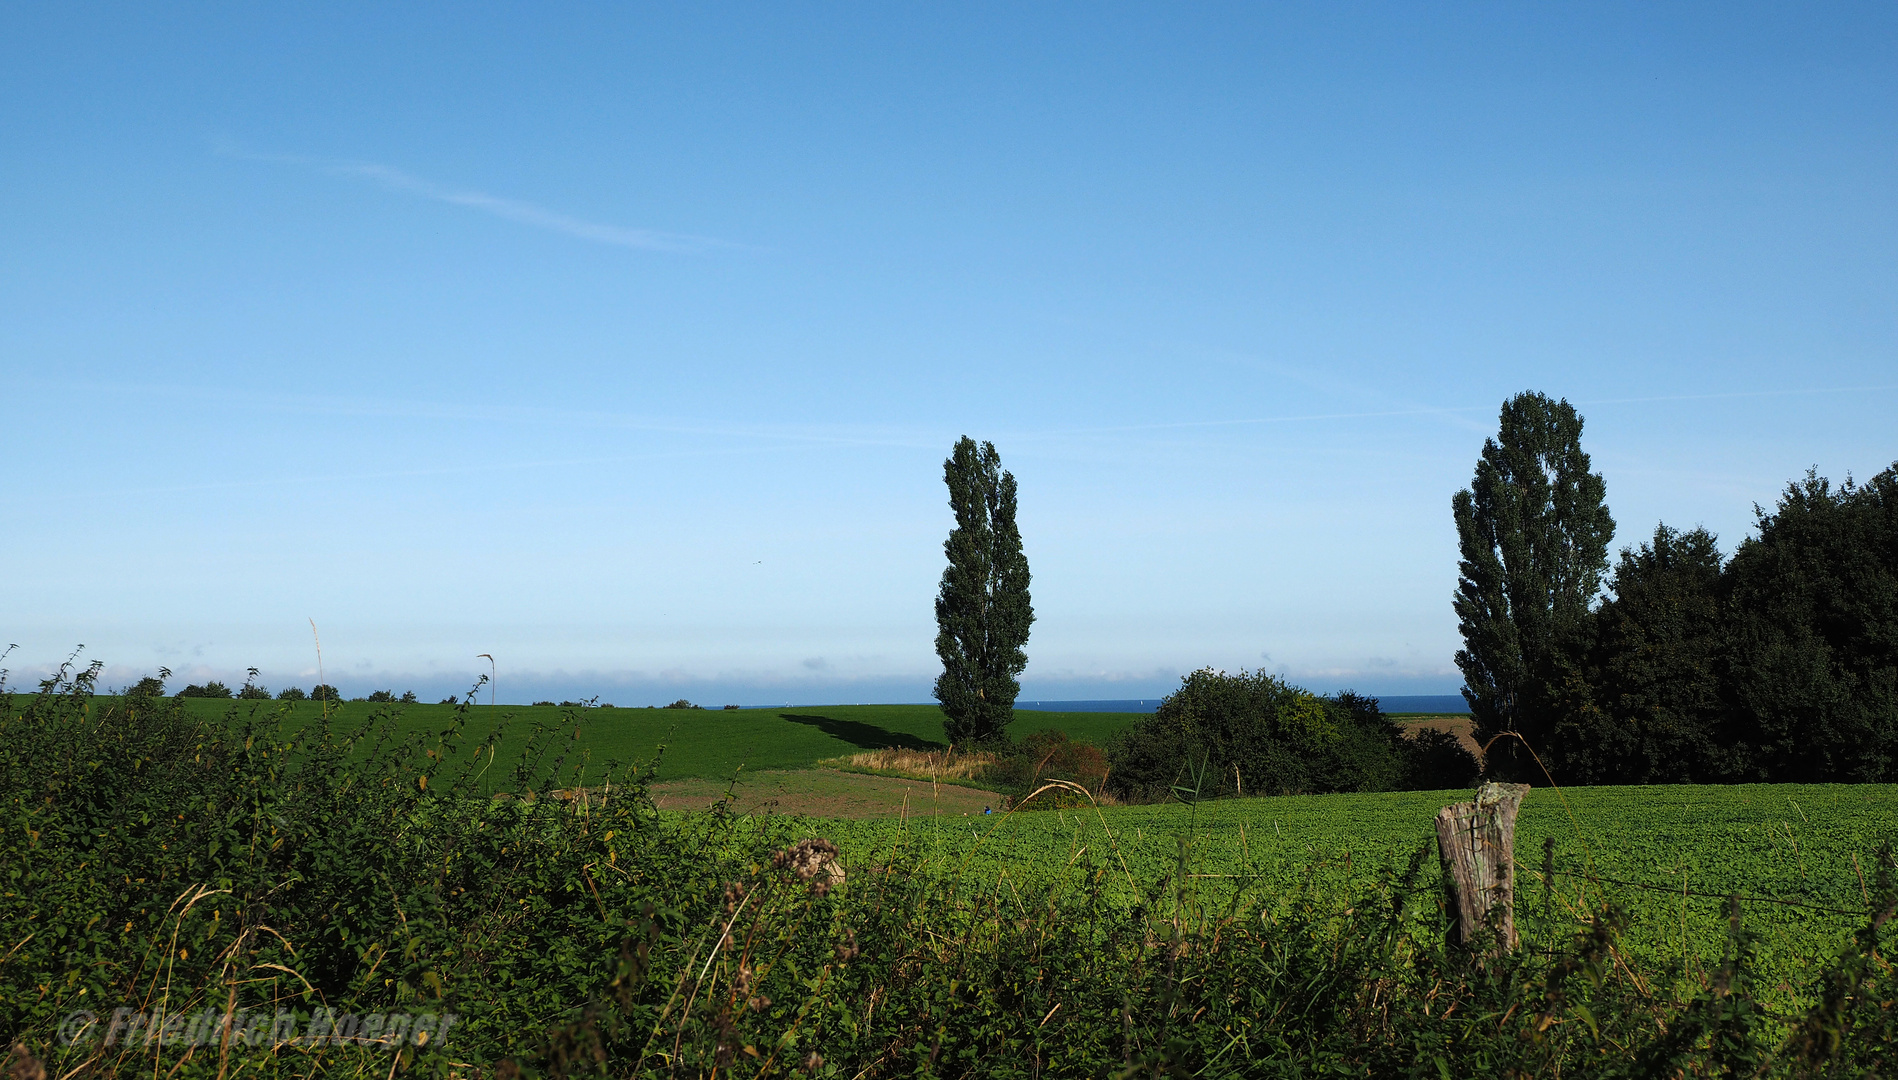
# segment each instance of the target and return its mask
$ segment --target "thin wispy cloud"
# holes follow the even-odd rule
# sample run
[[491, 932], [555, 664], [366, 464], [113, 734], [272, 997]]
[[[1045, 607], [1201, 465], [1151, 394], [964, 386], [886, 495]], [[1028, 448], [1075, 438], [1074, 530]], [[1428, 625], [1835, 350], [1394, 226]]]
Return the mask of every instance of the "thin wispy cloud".
[[731, 249], [743, 246], [708, 237], [598, 222], [555, 211], [533, 203], [475, 190], [440, 184], [401, 169], [379, 163], [329, 160], [293, 155], [261, 154], [226, 144], [215, 149], [225, 156], [312, 168], [340, 178], [370, 182], [386, 190], [445, 203], [590, 242], [635, 249], [676, 253], [697, 253], [713, 249]]

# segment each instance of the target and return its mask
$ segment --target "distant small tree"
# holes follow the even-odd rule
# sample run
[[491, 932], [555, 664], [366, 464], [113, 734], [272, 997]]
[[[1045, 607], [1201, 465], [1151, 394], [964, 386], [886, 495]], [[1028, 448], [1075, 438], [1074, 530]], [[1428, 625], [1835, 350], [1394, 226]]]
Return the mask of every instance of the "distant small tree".
[[129, 696], [150, 697], [161, 697], [164, 692], [164, 679], [153, 676], [147, 676], [142, 678], [127, 691]]
[[538, 700], [531, 703], [535, 707], [552, 707], [556, 706], [556, 702], [549, 700]]
[[412, 691], [405, 691], [398, 700], [401, 704], [414, 704], [418, 702], [418, 696]]
[[1034, 617], [1029, 589], [1030, 571], [1016, 522], [1017, 488], [1013, 474], [1001, 470], [999, 454], [991, 442], [978, 445], [965, 435], [944, 463], [944, 477], [956, 523], [943, 546], [949, 563], [942, 575], [934, 608], [939, 630], [935, 647], [944, 667], [932, 691], [946, 718], [945, 732], [953, 744], [982, 744], [1003, 740], [1020, 687], [1017, 678], [1028, 662], [1024, 649]]
[[393, 691], [387, 690], [377, 690], [370, 693], [367, 697], [367, 702], [374, 703], [392, 703], [396, 700]]
[[252, 667], [247, 669], [247, 677], [244, 683], [238, 690], [236, 695], [239, 699], [252, 700], [269, 700], [270, 695], [266, 687], [258, 685], [256, 681], [259, 674], [259, 669]]
[[1465, 645], [1454, 657], [1463, 674], [1477, 743], [1489, 745], [1485, 767], [1500, 779], [1528, 779], [1539, 774], [1521, 743], [1496, 736], [1513, 732], [1540, 748], [1553, 707], [1553, 688], [1565, 678], [1564, 668], [1581, 648], [1591, 603], [1599, 592], [1615, 524], [1604, 502], [1605, 484], [1579, 443], [1584, 421], [1567, 402], [1526, 391], [1502, 405], [1498, 438], [1485, 440], [1471, 488], [1454, 495], [1453, 508], [1461, 556], [1454, 606]]
[[318, 684], [309, 692], [309, 699], [317, 701], [338, 702], [343, 700], [341, 693], [337, 688], [329, 684]]
[[450, 695], [439, 702], [439, 704], [444, 705], [455, 705], [459, 703], [459, 698], [455, 695]]
[[668, 709], [702, 709], [702, 706], [695, 705], [688, 700], [681, 698], [670, 704], [662, 707]]
[[299, 701], [306, 700], [307, 696], [303, 690], [292, 685], [281, 690], [276, 694], [276, 699], [282, 701]]
[[233, 696], [231, 690], [227, 685], [214, 679], [202, 685], [194, 684], [188, 685], [175, 696], [182, 698], [200, 698], [229, 699]]

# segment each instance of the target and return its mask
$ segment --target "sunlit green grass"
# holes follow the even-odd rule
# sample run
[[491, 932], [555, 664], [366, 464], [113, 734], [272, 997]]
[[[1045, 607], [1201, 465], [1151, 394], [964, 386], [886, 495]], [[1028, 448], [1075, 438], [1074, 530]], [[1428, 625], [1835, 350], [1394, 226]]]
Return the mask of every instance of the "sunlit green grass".
[[[1760, 958], [1766, 972], [1789, 981], [1841, 951], [1860, 925], [1880, 844], [1898, 841], [1898, 785], [1737, 785], [1533, 789], [1523, 803], [1516, 840], [1518, 917], [1530, 948], [1573, 934], [1584, 914], [1609, 899], [1635, 916], [1627, 940], [1649, 970], [1685, 963], [1696, 970], [1716, 966], [1726, 945], [1728, 894], [1741, 894], [1745, 924], [1761, 935]], [[1425, 847], [1423, 903], [1435, 904], [1438, 873], [1433, 821], [1438, 808], [1469, 797], [1469, 792], [1397, 792], [1224, 800], [1204, 803], [1020, 813], [998, 820], [933, 815], [925, 802], [907, 820], [803, 821], [796, 828], [836, 839], [855, 866], [925, 861], [968, 882], [997, 887], [1066, 877], [1134, 895], [1157, 881], [1183, 879], [1189, 893], [1213, 904], [1263, 908], [1309, 898], [1305, 888], [1347, 896], [1354, 882], [1396, 879], [1414, 853]], [[1546, 892], [1541, 874], [1545, 839], [1554, 839], [1557, 877]]]
[[[935, 705], [856, 705], [727, 710], [613, 709], [481, 705], [469, 709], [464, 741], [469, 747], [480, 743], [498, 726], [504, 733], [493, 766], [481, 779], [484, 790], [507, 790], [511, 747], [522, 746], [535, 726], [578, 731], [577, 751], [589, 761], [590, 776], [598, 776], [609, 760], [626, 765], [650, 760], [664, 748], [658, 774], [661, 779], [727, 778], [739, 771], [809, 768], [821, 760], [889, 746], [934, 747], [946, 744], [942, 713]], [[375, 715], [388, 715], [400, 733], [435, 733], [451, 727], [457, 714], [453, 706], [430, 704], [397, 705], [345, 702], [329, 706], [330, 722], [339, 733], [359, 729]], [[1076, 739], [1100, 743], [1141, 714], [1022, 712], [1009, 730], [1014, 737], [1055, 727]], [[190, 712], [201, 717], [280, 718], [286, 731], [296, 731], [323, 715], [321, 703], [185, 699]]]

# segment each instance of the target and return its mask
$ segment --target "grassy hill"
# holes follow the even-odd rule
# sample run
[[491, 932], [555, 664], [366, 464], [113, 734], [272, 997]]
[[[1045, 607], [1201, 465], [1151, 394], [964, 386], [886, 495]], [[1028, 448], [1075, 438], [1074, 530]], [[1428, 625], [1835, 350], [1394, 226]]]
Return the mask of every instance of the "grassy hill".
[[[577, 748], [593, 764], [645, 762], [665, 747], [658, 774], [664, 779], [725, 779], [742, 767], [747, 771], [808, 768], [823, 759], [888, 747], [932, 748], [946, 745], [941, 709], [933, 705], [840, 705], [776, 709], [688, 710], [639, 708], [579, 709], [542, 706], [475, 706], [468, 711], [467, 745], [479, 744], [498, 726], [504, 732], [493, 766], [483, 783], [491, 790], [504, 789], [512, 747], [522, 746], [536, 726], [577, 731]], [[455, 707], [435, 704], [391, 705], [345, 702], [330, 705], [330, 721], [337, 731], [358, 730], [377, 716], [388, 717], [397, 733], [434, 734], [455, 723]], [[296, 730], [321, 718], [323, 709], [315, 702], [246, 702], [186, 698], [188, 710], [206, 719], [235, 715]], [[1100, 743], [1142, 714], [1024, 712], [1009, 730], [1017, 738], [1041, 729], [1059, 729], [1076, 739]]]

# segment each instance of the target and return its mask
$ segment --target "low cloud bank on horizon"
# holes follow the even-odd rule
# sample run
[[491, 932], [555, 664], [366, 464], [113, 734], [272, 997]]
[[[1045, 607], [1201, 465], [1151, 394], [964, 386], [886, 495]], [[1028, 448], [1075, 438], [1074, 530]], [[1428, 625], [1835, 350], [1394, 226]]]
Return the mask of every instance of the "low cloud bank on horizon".
[[[698, 676], [687, 673], [524, 671], [499, 675], [497, 703], [521, 705], [539, 700], [570, 701], [598, 700], [620, 706], [664, 704], [683, 698], [705, 706], [740, 705], [884, 704], [930, 702], [933, 675], [838, 677]], [[260, 671], [257, 682], [272, 692], [294, 685], [307, 691], [321, 680], [336, 685], [346, 697], [361, 697], [375, 690], [414, 691], [422, 701], [433, 702], [467, 693], [480, 677], [475, 671], [460, 675], [326, 670], [322, 680], [312, 671]], [[1138, 674], [1066, 675], [1023, 679], [1020, 700], [1078, 701], [1160, 698], [1174, 691], [1185, 672], [1153, 671]], [[1332, 670], [1316, 672], [1272, 671], [1290, 682], [1322, 694], [1348, 689], [1379, 696], [1456, 694], [1463, 680], [1453, 673], [1395, 671], [1357, 672]], [[246, 670], [203, 664], [174, 666], [166, 687], [169, 692], [216, 679], [235, 689], [246, 678]], [[6, 686], [14, 692], [30, 692], [59, 670], [59, 663], [25, 663], [11, 667]], [[106, 662], [96, 683], [101, 692], [124, 688], [158, 669]]]

